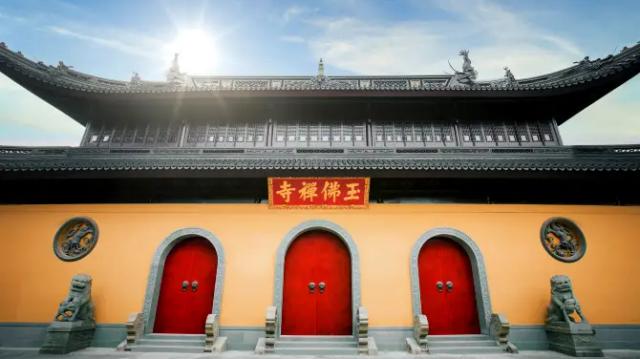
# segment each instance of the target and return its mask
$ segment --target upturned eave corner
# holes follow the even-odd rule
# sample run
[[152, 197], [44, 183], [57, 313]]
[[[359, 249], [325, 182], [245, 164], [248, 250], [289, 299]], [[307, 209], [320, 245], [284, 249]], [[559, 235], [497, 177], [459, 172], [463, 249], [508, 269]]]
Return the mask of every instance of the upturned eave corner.
[[364, 96], [376, 92], [389, 92], [390, 97], [409, 92], [414, 92], [427, 94], [431, 92], [440, 93], [445, 97], [449, 94], [462, 93], [476, 96], [483, 93], [498, 97], [517, 92], [524, 92], [530, 95], [543, 92], [552, 92], [564, 89], [581, 89], [593, 84], [605, 82], [616, 74], [623, 73], [623, 78], [616, 78], [615, 82], [619, 85], [640, 72], [640, 43], [624, 48], [617, 54], [592, 60], [587, 56], [562, 70], [534, 77], [517, 79], [507, 66], [504, 78], [490, 81], [475, 81], [477, 72], [471, 65], [468, 50], [461, 51], [464, 61], [462, 72], [454, 69], [454, 74], [443, 75], [354, 76], [330, 76], [325, 74], [305, 76], [191, 76], [178, 70], [176, 57], [166, 81], [146, 81], [134, 72], [129, 81], [107, 79], [80, 72], [60, 60], [56, 67], [28, 59], [19, 51], [12, 51], [3, 41], [0, 45], [0, 71], [8, 75], [22, 85], [28, 79], [37, 80], [53, 88], [93, 93], [103, 96], [110, 94], [148, 94], [210, 92], [265, 92], [292, 94], [299, 92], [335, 92], [338, 96], [352, 92], [361, 92]]

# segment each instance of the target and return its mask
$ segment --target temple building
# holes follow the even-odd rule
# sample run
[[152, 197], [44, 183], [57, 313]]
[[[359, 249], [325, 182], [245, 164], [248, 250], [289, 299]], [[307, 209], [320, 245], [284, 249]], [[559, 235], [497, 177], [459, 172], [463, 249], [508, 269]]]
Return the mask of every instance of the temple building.
[[35, 62], [0, 42], [0, 71], [86, 128], [77, 147], [0, 146], [0, 247], [5, 255], [0, 264], [0, 347], [42, 347], [50, 322], [72, 315], [60, 305], [72, 276], [89, 283], [96, 323], [91, 346], [137, 351], [200, 351], [240, 350], [288, 354], [369, 354], [407, 349], [413, 353], [495, 353], [550, 348], [545, 328], [552, 275], [566, 275], [601, 348], [640, 348], [640, 237], [640, 145], [564, 146], [557, 127], [640, 72], [640, 43], [599, 60], [584, 58], [560, 71], [522, 79], [505, 67], [505, 77], [492, 81], [479, 81], [468, 51], [461, 51], [462, 67], [451, 74], [408, 76], [330, 76], [321, 61], [313, 76], [194, 76], [181, 72], [177, 54], [165, 81], [148, 81], [135, 74], [128, 82], [87, 75], [61, 62], [56, 66]]

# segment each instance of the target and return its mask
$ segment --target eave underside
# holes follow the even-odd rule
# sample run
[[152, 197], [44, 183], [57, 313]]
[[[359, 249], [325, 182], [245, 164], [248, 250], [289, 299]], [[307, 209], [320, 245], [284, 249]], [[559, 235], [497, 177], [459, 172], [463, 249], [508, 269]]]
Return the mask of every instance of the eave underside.
[[0, 203], [135, 203], [158, 202], [261, 202], [266, 199], [266, 178], [273, 176], [357, 176], [370, 177], [372, 182], [371, 202], [385, 202], [558, 203], [636, 204], [640, 201], [638, 185], [640, 181], [640, 146], [577, 146], [573, 147], [503, 149], [433, 149], [409, 154], [404, 150], [345, 150], [341, 153], [330, 153], [288, 150], [238, 153], [238, 150], [210, 151], [201, 148], [181, 149], [121, 149], [0, 147]]

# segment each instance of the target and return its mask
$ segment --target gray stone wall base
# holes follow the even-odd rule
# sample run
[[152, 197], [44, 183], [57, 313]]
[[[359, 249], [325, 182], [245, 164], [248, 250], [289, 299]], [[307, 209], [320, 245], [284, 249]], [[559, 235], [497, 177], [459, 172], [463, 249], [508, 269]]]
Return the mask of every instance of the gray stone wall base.
[[257, 354], [262, 355], [267, 353], [266, 346], [266, 338], [262, 337], [261, 336], [258, 340], [254, 349], [254, 353]]
[[378, 355], [379, 350], [375, 340], [375, 338], [370, 337], [368, 340], [368, 348], [367, 355], [372, 356]]
[[217, 337], [212, 347], [212, 352], [215, 353], [221, 353], [227, 350], [228, 337]]
[[[640, 350], [640, 325], [635, 324], [623, 325], [591, 325], [595, 331], [595, 338], [602, 349], [633, 349]], [[549, 342], [543, 325], [536, 325], [524, 326], [512, 325], [510, 331], [509, 340], [517, 346], [521, 350], [551, 350]]]
[[407, 337], [406, 340], [406, 349], [408, 353], [413, 354], [420, 354], [422, 353], [422, 349], [418, 344], [414, 338]]
[[[0, 323], [0, 347], [23, 347], [40, 348], [44, 342], [48, 325], [47, 323]], [[596, 335], [596, 339], [603, 349], [633, 349], [640, 350], [640, 324], [635, 325], [593, 325]], [[521, 350], [549, 350], [549, 343], [543, 325], [531, 325], [527, 326], [511, 325], [509, 339]], [[220, 336], [227, 337], [227, 350], [254, 351], [259, 338], [264, 336], [264, 327], [221, 327]], [[413, 331], [411, 327], [401, 328], [374, 327], [369, 329], [369, 335], [375, 339], [378, 349], [382, 351], [406, 351], [406, 338], [413, 338]], [[97, 324], [91, 347], [109, 347], [114, 348], [126, 338], [126, 328], [124, 324]]]
[[47, 333], [43, 344], [39, 353], [60, 354], [64, 354], [81, 349], [86, 348], [90, 346], [95, 332], [95, 323], [87, 324], [83, 321], [78, 321], [74, 322], [53, 322], [47, 329]]
[[[40, 348], [44, 344], [47, 333], [48, 323], [0, 323], [0, 347], [23, 347]], [[97, 324], [90, 347], [115, 347], [126, 338], [126, 328], [124, 324]]]

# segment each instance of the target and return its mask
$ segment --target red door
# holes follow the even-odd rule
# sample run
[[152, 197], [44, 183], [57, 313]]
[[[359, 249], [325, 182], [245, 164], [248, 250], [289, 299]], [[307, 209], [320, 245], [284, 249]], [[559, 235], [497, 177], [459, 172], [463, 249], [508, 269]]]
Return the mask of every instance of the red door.
[[328, 232], [320, 231], [310, 231], [301, 235], [290, 245], [285, 258], [283, 297], [282, 322], [281, 333], [285, 335], [352, 335], [351, 264], [349, 250], [341, 240]]
[[429, 334], [474, 334], [480, 332], [476, 304], [473, 278], [469, 259], [463, 248], [452, 240], [445, 238], [434, 238], [427, 241], [420, 251], [418, 263], [422, 314], [427, 315], [430, 327]]
[[211, 313], [215, 288], [217, 265], [218, 260], [216, 251], [210, 242], [204, 238], [196, 237], [183, 240], [172, 249], [165, 261], [156, 314], [154, 333], [173, 333], [196, 334], [204, 333], [204, 327], [207, 315]]

